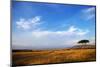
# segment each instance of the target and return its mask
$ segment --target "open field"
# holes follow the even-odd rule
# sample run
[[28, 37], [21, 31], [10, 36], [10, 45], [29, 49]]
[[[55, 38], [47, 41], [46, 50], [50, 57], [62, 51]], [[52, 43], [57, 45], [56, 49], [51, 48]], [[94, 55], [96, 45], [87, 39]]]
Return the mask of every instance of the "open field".
[[63, 63], [76, 62], [91, 61], [95, 61], [96, 59], [96, 52], [95, 48], [89, 49], [90, 48], [86, 49], [80, 49], [82, 48], [78, 49], [74, 49], [70, 48], [72, 49], [66, 49], [52, 50], [37, 50], [33, 51], [35, 50], [31, 51], [22, 51], [18, 52], [20, 51], [13, 52], [13, 56], [12, 61], [13, 59], [13, 65], [31, 65], [34, 64], [32, 65], [37, 64], [44, 64], [59, 63]]

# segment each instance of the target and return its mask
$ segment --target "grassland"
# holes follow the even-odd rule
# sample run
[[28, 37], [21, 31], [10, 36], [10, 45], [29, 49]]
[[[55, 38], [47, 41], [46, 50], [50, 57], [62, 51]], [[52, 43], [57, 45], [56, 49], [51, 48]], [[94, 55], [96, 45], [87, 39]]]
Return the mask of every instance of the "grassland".
[[13, 57], [12, 59], [13, 63], [14, 66], [23, 65], [29, 65], [40, 64], [44, 64], [59, 63], [63, 63], [76, 62], [91, 61], [95, 61], [96, 59], [96, 52], [95, 48], [89, 49], [91, 48], [85, 49], [87, 48], [83, 49], [85, 48], [81, 49], [82, 48], [78, 49], [74, 49], [72, 48], [70, 49], [66, 49], [52, 50], [39, 50], [25, 51], [18, 51], [11, 53], [13, 54], [12, 58]]

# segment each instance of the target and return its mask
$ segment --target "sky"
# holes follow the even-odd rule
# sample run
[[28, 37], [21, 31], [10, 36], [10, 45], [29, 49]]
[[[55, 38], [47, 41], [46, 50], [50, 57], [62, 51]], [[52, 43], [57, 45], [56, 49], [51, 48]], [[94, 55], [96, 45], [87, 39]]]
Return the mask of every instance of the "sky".
[[55, 49], [66, 48], [71, 47], [77, 45], [77, 43], [79, 40], [86, 39], [90, 40], [90, 43], [94, 43], [95, 41], [95, 10], [95, 6], [78, 5], [66, 4], [60, 4], [50, 3], [32, 2], [25, 2], [13, 1], [12, 4], [12, 38], [12, 49], [35, 49], [39, 50], [42, 49]]

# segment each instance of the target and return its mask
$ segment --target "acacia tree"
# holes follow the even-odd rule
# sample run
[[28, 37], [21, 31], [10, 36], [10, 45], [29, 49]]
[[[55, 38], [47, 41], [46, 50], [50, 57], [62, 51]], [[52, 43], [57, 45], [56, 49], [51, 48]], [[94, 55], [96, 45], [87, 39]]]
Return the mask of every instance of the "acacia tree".
[[79, 44], [83, 44], [85, 45], [90, 42], [89, 41], [89, 40], [82, 40], [78, 41]]

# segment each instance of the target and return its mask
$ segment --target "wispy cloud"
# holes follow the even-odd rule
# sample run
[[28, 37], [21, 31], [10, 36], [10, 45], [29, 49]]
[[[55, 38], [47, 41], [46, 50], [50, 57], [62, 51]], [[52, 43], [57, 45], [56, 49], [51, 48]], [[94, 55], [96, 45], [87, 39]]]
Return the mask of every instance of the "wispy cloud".
[[30, 19], [28, 19], [20, 18], [20, 20], [16, 22], [17, 28], [24, 30], [28, 30], [32, 28], [35, 28], [42, 23], [40, 23], [41, 18], [40, 20], [41, 17], [39, 16], [35, 16], [37, 17], [34, 17]]
[[94, 12], [95, 11], [95, 7], [93, 7], [89, 8], [82, 11], [88, 13], [90, 12]]
[[87, 20], [87, 21], [92, 19], [95, 18], [95, 7], [90, 7], [92, 8], [83, 9], [82, 11], [83, 15], [83, 19]]
[[47, 31], [43, 30], [45, 31], [41, 30], [43, 31], [33, 31], [32, 34], [38, 37], [49, 35], [52, 36], [50, 35], [56, 36], [54, 35], [61, 36], [82, 36], [86, 35], [89, 31], [87, 30], [83, 30], [74, 26], [71, 26], [67, 29], [69, 30], [63, 31], [51, 31], [45, 30]]

